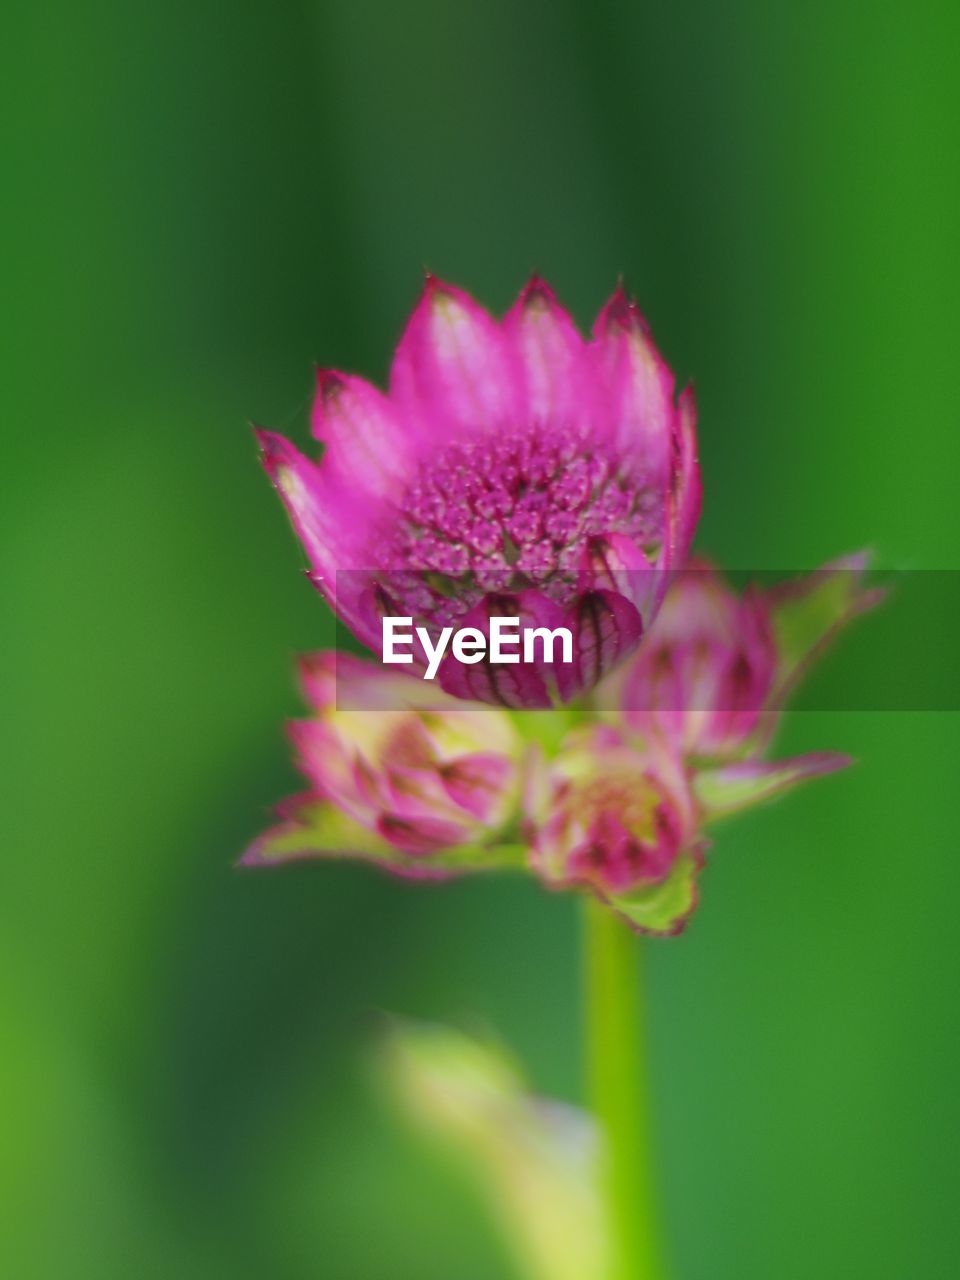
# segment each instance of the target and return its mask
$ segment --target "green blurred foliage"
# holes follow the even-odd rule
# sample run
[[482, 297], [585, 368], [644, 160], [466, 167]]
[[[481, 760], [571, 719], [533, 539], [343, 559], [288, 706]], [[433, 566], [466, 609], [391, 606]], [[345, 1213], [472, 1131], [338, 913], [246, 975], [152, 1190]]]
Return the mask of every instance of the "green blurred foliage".
[[[390, 1124], [360, 1070], [372, 1009], [439, 1020], [478, 1017], [497, 1027], [543, 1091], [576, 1098], [579, 1085], [575, 904], [514, 877], [414, 889], [356, 867], [304, 866], [256, 876], [230, 869], [272, 801], [294, 785], [279, 725], [295, 708], [290, 655], [332, 641], [332, 622], [299, 573], [301, 557], [254, 456], [249, 418], [305, 436], [314, 359], [381, 377], [425, 263], [503, 309], [533, 267], [545, 273], [585, 325], [623, 270], [680, 376], [697, 375], [707, 499], [698, 545], [731, 566], [795, 570], [869, 543], [888, 566], [957, 568], [955, 357], [960, 346], [957, 19], [954, 5], [703, 3], [317, 2], [13, 3], [5, 17], [3, 407], [4, 842], [0, 892], [0, 1273], [22, 1280], [130, 1276], [506, 1280], [512, 1273], [477, 1203]], [[844, 749], [863, 764], [718, 832], [700, 911], [684, 939], [650, 947], [657, 1115], [663, 1191], [678, 1280], [956, 1275], [957, 984], [960, 956], [952, 907], [960, 881], [951, 797], [960, 737], [956, 715], [800, 713], [788, 724], [784, 749]]]

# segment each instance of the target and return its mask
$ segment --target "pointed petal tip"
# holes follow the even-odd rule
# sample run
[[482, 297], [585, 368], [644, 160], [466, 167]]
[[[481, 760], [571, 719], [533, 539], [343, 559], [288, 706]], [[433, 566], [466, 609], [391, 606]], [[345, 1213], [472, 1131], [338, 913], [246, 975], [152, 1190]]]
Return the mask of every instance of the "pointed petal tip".
[[[552, 286], [538, 273], [534, 272], [521, 290], [516, 300], [503, 317], [502, 326], [509, 337], [520, 343], [517, 349], [521, 364], [532, 361], [538, 364], [537, 374], [544, 386], [553, 384], [566, 360], [577, 359], [584, 341], [571, 314], [559, 300]], [[529, 327], [530, 332], [539, 333], [548, 346], [545, 351], [542, 345], [530, 350], [525, 349], [522, 333]]]
[[315, 395], [311, 412], [311, 434], [313, 438], [325, 444], [329, 444], [331, 437], [335, 432], [331, 430], [330, 419], [336, 415], [338, 402], [351, 383], [351, 378], [340, 371], [317, 365], [315, 369]]
[[743, 778], [773, 776], [778, 772], [785, 778], [792, 774], [791, 783], [840, 771], [859, 763], [855, 758], [845, 753], [828, 751], [813, 751], [798, 756], [775, 760], [748, 760], [721, 767], [721, 772], [725, 772], [727, 776]]
[[311, 472], [315, 464], [298, 450], [288, 439], [281, 434], [257, 427], [255, 433], [260, 453], [260, 460], [268, 476], [275, 487], [285, 492], [295, 483], [294, 477], [303, 478]]
[[[518, 339], [525, 328], [532, 325], [531, 332], [540, 332], [551, 346], [548, 353], [540, 352], [539, 359], [543, 361], [549, 357], [561, 362], [565, 357], [576, 356], [582, 346], [583, 340], [573, 316], [559, 300], [554, 288], [536, 271], [523, 287], [516, 300], [503, 317], [502, 326], [508, 336]], [[521, 342], [519, 353], [521, 362], [531, 359], [536, 353], [526, 352]], [[556, 366], [542, 370], [546, 382], [556, 374]]]
[[440, 296], [448, 295], [452, 297], [459, 297], [466, 296], [465, 291], [441, 278], [429, 269], [424, 268], [420, 302]]
[[232, 867], [236, 870], [245, 870], [262, 868], [267, 865], [261, 851], [259, 840], [254, 840], [235, 861]]
[[337, 370], [316, 366], [315, 373], [317, 394], [325, 401], [336, 395], [342, 389], [346, 382], [346, 375]]
[[680, 392], [677, 399], [678, 407], [695, 410], [696, 404], [696, 392], [694, 379], [690, 379]]
[[524, 308], [544, 303], [551, 306], [558, 305], [556, 294], [553, 289], [540, 273], [535, 271], [531, 275], [521, 291], [518, 300], [520, 306]]
[[474, 318], [491, 325], [495, 323], [493, 319], [482, 305], [465, 289], [441, 278], [429, 270], [425, 270], [421, 292], [408, 320], [406, 336], [416, 329], [418, 321], [431, 320], [436, 313], [441, 313], [452, 304]]
[[324, 572], [308, 566], [302, 569], [302, 574], [314, 588], [327, 598], [332, 600], [333, 585], [336, 578], [336, 571], [331, 569]]
[[260, 453], [261, 460], [266, 470], [272, 476], [278, 467], [290, 458], [292, 447], [285, 437], [275, 432], [259, 427], [254, 427], [254, 434]]
[[444, 282], [424, 265], [422, 272], [420, 289], [411, 312], [407, 320], [407, 324], [425, 308], [429, 306], [430, 302], [438, 293], [443, 291], [445, 287]]
[[286, 438], [281, 433], [254, 425], [254, 435], [261, 447], [266, 450], [283, 451], [290, 446]]
[[635, 299], [628, 294], [621, 276], [612, 295], [600, 310], [594, 328], [594, 336], [601, 337], [616, 327], [628, 332], [638, 331], [646, 336], [650, 336], [650, 327]]
[[859, 764], [857, 758], [845, 753], [823, 752], [821, 753], [812, 753], [810, 760], [812, 773], [826, 774], [843, 770]]
[[875, 559], [875, 552], [870, 548], [863, 548], [857, 551], [840, 556], [829, 562], [823, 568], [827, 570], [846, 570], [861, 576], [872, 566]]
[[501, 326], [486, 309], [465, 290], [430, 275], [398, 343], [390, 371], [389, 392], [394, 411], [407, 423], [411, 438], [424, 439], [448, 432], [455, 424], [473, 428], [484, 422], [514, 421], [518, 411], [516, 380]]

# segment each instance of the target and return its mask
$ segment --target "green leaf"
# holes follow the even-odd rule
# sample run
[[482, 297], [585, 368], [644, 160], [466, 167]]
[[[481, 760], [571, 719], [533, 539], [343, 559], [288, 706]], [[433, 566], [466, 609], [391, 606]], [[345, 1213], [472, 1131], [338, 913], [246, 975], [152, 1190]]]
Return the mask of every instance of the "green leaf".
[[506, 839], [468, 843], [426, 854], [411, 855], [402, 851], [327, 801], [311, 798], [288, 820], [268, 830], [251, 845], [240, 860], [242, 866], [263, 866], [313, 858], [355, 858], [373, 862], [397, 871], [426, 878], [475, 871], [522, 867], [526, 860], [526, 845]]
[[781, 705], [810, 665], [823, 651], [840, 630], [857, 615], [877, 605], [885, 596], [883, 589], [864, 587], [864, 577], [869, 557], [864, 553], [838, 560], [794, 582], [787, 583], [766, 594], [778, 652], [777, 680], [770, 701], [773, 708]]
[[638, 931], [658, 935], [670, 935], [680, 932], [697, 903], [697, 876], [702, 864], [702, 858], [699, 848], [680, 854], [665, 880], [642, 890], [634, 890], [627, 894], [612, 896], [607, 899], [608, 905], [627, 920]]
[[375, 860], [388, 860], [398, 853], [389, 843], [354, 820], [330, 803], [320, 800], [314, 800], [306, 804], [290, 819], [268, 830], [249, 847], [241, 859], [241, 866], [259, 866], [313, 857], [341, 857], [360, 856]]

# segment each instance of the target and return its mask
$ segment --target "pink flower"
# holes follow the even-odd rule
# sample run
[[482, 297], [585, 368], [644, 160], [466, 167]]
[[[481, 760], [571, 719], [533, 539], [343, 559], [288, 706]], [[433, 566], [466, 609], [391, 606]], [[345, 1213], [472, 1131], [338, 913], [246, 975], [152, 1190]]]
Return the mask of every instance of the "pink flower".
[[806, 576], [765, 591], [750, 587], [739, 596], [713, 568], [698, 560], [676, 575], [655, 623], [641, 648], [597, 695], [606, 706], [613, 701], [629, 730], [665, 739], [687, 757], [730, 758], [757, 749], [771, 738], [787, 697], [811, 662], [849, 621], [877, 603], [883, 593], [865, 586], [866, 555], [842, 558]]
[[772, 762], [757, 756], [716, 766], [681, 757], [672, 745], [656, 738], [647, 740], [608, 725], [570, 733], [552, 757], [542, 757], [532, 766], [525, 789], [524, 809], [531, 867], [549, 887], [587, 891], [597, 896], [639, 932], [673, 936], [684, 928], [698, 902], [698, 880], [708, 843], [705, 831], [714, 820], [761, 804], [807, 780], [842, 769], [852, 762], [846, 756], [826, 751]]
[[517, 616], [530, 625], [567, 626], [575, 637], [572, 663], [466, 667], [447, 657], [438, 674], [443, 687], [460, 696], [512, 706], [547, 706], [585, 691], [635, 648], [660, 603], [670, 571], [684, 562], [699, 513], [700, 495], [693, 394], [689, 387], [676, 401], [674, 381], [635, 305], [618, 289], [597, 318], [592, 339], [585, 342], [546, 284], [535, 277], [499, 324], [462, 291], [430, 277], [394, 356], [388, 396], [351, 374], [320, 372], [312, 432], [326, 447], [318, 463], [306, 458], [279, 434], [259, 432], [264, 462], [310, 559], [310, 578], [357, 636], [379, 654], [383, 615], [410, 617], [433, 637], [444, 625], [486, 627], [490, 615]]
[[516, 817], [520, 793], [521, 741], [507, 713], [498, 709], [466, 706], [450, 697], [440, 706], [436, 694], [418, 683], [348, 654], [322, 653], [301, 661], [301, 685], [313, 713], [310, 719], [292, 721], [288, 730], [310, 789], [279, 807], [283, 822], [260, 838], [242, 859], [247, 866], [306, 857], [357, 856], [381, 863], [390, 870], [418, 877], [433, 877], [476, 866], [502, 865], [512, 859], [509, 824]]
[[714, 571], [698, 563], [674, 579], [653, 628], [636, 653], [596, 691], [594, 726], [569, 732], [537, 764], [527, 782], [525, 804], [532, 865], [548, 885], [592, 891], [641, 932], [666, 934], [679, 932], [694, 909], [706, 842], [703, 831], [715, 820], [765, 802], [803, 782], [847, 767], [850, 758], [831, 751], [771, 761], [764, 756], [787, 696], [808, 666], [847, 621], [877, 603], [882, 593], [863, 584], [867, 557], [854, 555], [768, 592], [749, 587], [741, 597]]
[[709, 824], [851, 763], [846, 756], [826, 751], [772, 761], [765, 754], [787, 694], [843, 623], [877, 602], [881, 593], [864, 585], [865, 556], [849, 558], [768, 592], [750, 589], [740, 597], [712, 570], [697, 567], [674, 583], [655, 626], [639, 652], [596, 691], [594, 707], [544, 713], [469, 705], [407, 676], [346, 654], [317, 654], [301, 663], [302, 685], [313, 714], [289, 728], [309, 790], [280, 806], [281, 823], [257, 840], [242, 860], [249, 866], [307, 857], [363, 857], [402, 875], [433, 879], [462, 871], [527, 866], [550, 887], [592, 892], [641, 932], [672, 935], [682, 928], [695, 907]]
[[533, 867], [551, 887], [585, 889], [597, 895], [642, 932], [678, 933], [696, 904], [696, 875], [702, 861], [699, 813], [686, 768], [675, 754], [656, 745], [629, 744], [610, 729], [591, 729], [570, 736], [555, 757], [534, 770], [527, 786], [526, 809], [529, 821]]
[[769, 610], [757, 592], [749, 591], [739, 598], [716, 573], [700, 562], [676, 575], [654, 626], [623, 676], [622, 697], [623, 717], [633, 729], [667, 738], [685, 754], [722, 755], [740, 747], [754, 731], [772, 687], [776, 669], [776, 650]]

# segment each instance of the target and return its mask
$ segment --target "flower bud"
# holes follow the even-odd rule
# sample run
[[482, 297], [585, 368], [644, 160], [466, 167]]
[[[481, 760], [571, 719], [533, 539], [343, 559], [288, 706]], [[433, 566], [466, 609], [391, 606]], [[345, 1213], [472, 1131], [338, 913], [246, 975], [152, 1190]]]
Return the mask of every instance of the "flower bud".
[[526, 808], [532, 831], [533, 865], [547, 883], [558, 888], [586, 888], [608, 903], [640, 931], [672, 934], [680, 929], [696, 902], [695, 877], [701, 861], [697, 837], [697, 812], [684, 769], [675, 755], [658, 747], [641, 750], [622, 745], [611, 731], [589, 730], [567, 743], [552, 761], [539, 763], [528, 782]]
[[516, 812], [520, 790], [521, 741], [508, 715], [497, 709], [467, 706], [451, 698], [441, 704], [435, 691], [406, 676], [397, 676], [352, 655], [321, 653], [301, 661], [301, 684], [314, 715], [289, 725], [298, 765], [309, 781], [309, 791], [280, 809], [286, 821], [255, 843], [242, 860], [248, 865], [311, 856], [355, 855], [378, 861], [403, 874], [426, 877], [495, 864], [516, 857], [516, 848], [504, 848], [507, 829]]

